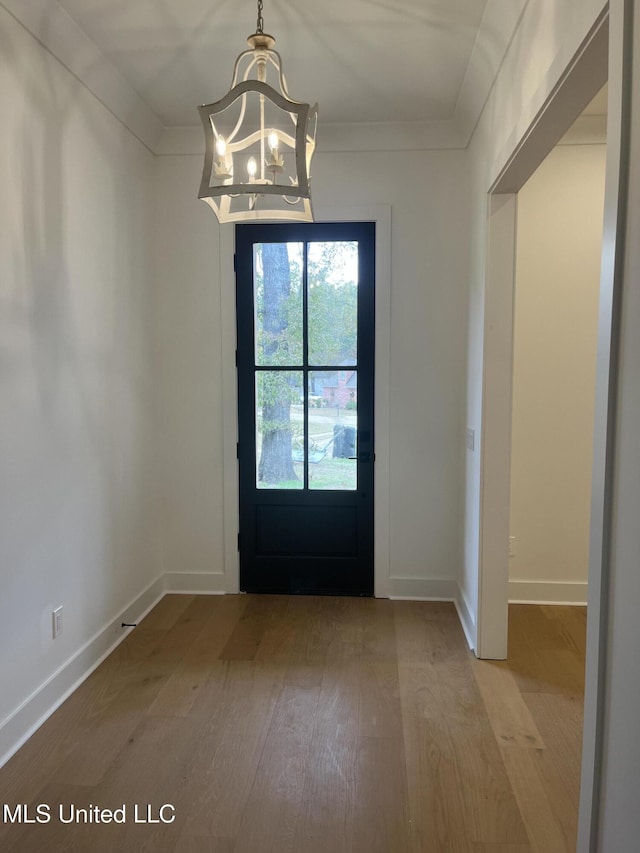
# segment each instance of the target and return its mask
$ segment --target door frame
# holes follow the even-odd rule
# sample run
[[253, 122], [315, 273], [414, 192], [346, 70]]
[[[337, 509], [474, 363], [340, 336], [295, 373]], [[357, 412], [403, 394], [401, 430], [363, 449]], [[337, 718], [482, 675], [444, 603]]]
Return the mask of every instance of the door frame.
[[[515, 244], [517, 233], [517, 193], [607, 80], [609, 41], [608, 10], [599, 16], [580, 49], [567, 68], [534, 123], [517, 145], [489, 189], [487, 200], [487, 237], [481, 438], [480, 513], [477, 632], [475, 649], [478, 658], [503, 659], [507, 658], [508, 604], [508, 543], [510, 504], [512, 359], [513, 339], [513, 304], [515, 288]], [[597, 478], [598, 460], [603, 456], [600, 437], [597, 431], [595, 436], [591, 539], [593, 544], [594, 510], [598, 496], [602, 501], [603, 486]], [[607, 409], [607, 399], [599, 390], [596, 399], [596, 419]], [[608, 345], [599, 331], [599, 364]], [[597, 577], [600, 569], [590, 564], [590, 577]], [[601, 276], [603, 283], [608, 272], [603, 266]], [[607, 306], [600, 302], [600, 319]], [[609, 341], [612, 332], [609, 318]]]
[[[374, 395], [375, 475], [374, 508], [374, 596], [386, 599], [390, 595], [389, 523], [389, 457], [390, 453], [389, 418], [391, 267], [391, 207], [387, 205], [371, 205], [340, 207], [314, 203], [315, 221], [320, 222], [367, 221], [376, 223], [375, 270], [375, 372]], [[236, 337], [235, 278], [234, 266], [235, 230], [233, 225], [221, 225], [220, 229], [221, 333], [220, 341], [222, 370], [223, 481], [224, 581], [226, 593], [240, 593], [238, 540], [239, 516], [237, 384], [235, 359]]]

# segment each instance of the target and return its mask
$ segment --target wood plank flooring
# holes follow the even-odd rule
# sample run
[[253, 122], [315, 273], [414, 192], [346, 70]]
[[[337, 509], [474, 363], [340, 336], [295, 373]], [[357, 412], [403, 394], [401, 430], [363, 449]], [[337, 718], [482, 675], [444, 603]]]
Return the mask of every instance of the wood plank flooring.
[[[0, 771], [0, 804], [26, 804], [30, 818], [39, 803], [51, 806], [51, 820], [48, 824], [0, 822], [0, 848], [7, 853], [105, 853], [113, 851], [171, 853], [566, 853], [575, 850], [581, 749], [586, 612], [583, 608], [511, 605], [509, 661], [477, 661], [468, 649], [452, 604], [365, 599], [269, 596], [167, 596]], [[58, 808], [120, 808], [125, 804], [127, 823], [61, 823]], [[156, 819], [163, 803], [176, 808], [173, 823], [134, 823], [134, 807]]]

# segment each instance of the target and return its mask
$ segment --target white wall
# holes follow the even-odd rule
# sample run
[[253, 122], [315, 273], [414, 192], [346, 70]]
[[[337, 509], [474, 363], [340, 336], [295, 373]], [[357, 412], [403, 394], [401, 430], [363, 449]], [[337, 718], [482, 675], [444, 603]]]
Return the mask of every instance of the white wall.
[[509, 599], [547, 601], [586, 601], [588, 573], [596, 358], [606, 145], [557, 145], [518, 194], [514, 323], [510, 535], [515, 538], [515, 553], [509, 561]]
[[[387, 153], [318, 153], [314, 161], [314, 205], [318, 211], [339, 206], [390, 205], [392, 210], [391, 317], [377, 317], [377, 324], [390, 324], [391, 353], [390, 472], [390, 539], [391, 593], [397, 595], [429, 595], [444, 589], [452, 595], [461, 558], [461, 450], [463, 438], [465, 291], [467, 271], [468, 171], [465, 151]], [[201, 169], [200, 157], [160, 156], [156, 166], [159, 292], [159, 377], [164, 491], [165, 571], [223, 573], [221, 479], [223, 459], [220, 301], [222, 292], [233, 299], [233, 276], [221, 278], [218, 261], [219, 227], [210, 210], [196, 198]], [[225, 585], [220, 576], [210, 582]]]
[[[221, 319], [220, 228], [210, 209], [197, 199], [202, 161], [201, 157], [157, 157], [155, 166], [156, 253], [157, 257], [157, 348], [158, 412], [164, 569], [168, 572], [214, 574], [223, 575], [223, 441]], [[234, 281], [224, 283], [234, 300]], [[218, 578], [220, 592], [224, 589], [223, 578]]]
[[[153, 157], [93, 96], [0, 7], [0, 97], [3, 130], [0, 136], [0, 324], [1, 366], [0, 579], [0, 759], [88, 665], [83, 656], [91, 644], [90, 663], [123, 632], [119, 628], [99, 634], [157, 575], [157, 543], [154, 513], [152, 352], [150, 346], [153, 321], [150, 183]], [[64, 633], [52, 641], [51, 612], [64, 605]], [[46, 690], [32, 697], [46, 681]], [[76, 654], [74, 665], [63, 666]]]

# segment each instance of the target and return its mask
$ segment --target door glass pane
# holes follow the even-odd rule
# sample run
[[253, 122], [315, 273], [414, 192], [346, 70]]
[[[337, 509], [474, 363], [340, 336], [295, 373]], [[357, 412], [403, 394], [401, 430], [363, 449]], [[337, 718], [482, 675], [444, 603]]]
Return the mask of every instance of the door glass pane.
[[258, 489], [300, 489], [304, 488], [303, 467], [303, 409], [301, 401], [303, 397], [303, 375], [301, 371], [258, 371], [256, 375], [256, 485]]
[[356, 365], [357, 341], [358, 259], [358, 242], [314, 242], [308, 244], [308, 340], [310, 365]]
[[308, 466], [309, 488], [316, 490], [355, 490], [357, 486], [357, 466], [356, 457], [357, 415], [357, 371], [348, 368], [324, 372], [309, 372], [308, 416], [309, 426], [309, 449]]
[[303, 304], [302, 277], [303, 243], [256, 243], [254, 247], [254, 299], [255, 321], [255, 364], [261, 366], [296, 366], [302, 364]]

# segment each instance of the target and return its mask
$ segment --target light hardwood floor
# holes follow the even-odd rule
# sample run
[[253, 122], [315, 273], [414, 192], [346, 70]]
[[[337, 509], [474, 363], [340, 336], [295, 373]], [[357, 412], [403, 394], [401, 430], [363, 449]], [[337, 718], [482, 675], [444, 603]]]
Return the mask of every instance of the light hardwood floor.
[[[586, 611], [582, 608], [521, 606], [510, 607], [510, 660], [502, 663], [479, 661], [468, 651], [453, 604], [342, 598], [263, 596], [188, 596], [168, 595], [0, 772], [0, 804], [51, 806], [50, 824], [0, 824], [0, 848], [7, 853], [113, 853], [317, 853], [558, 853], [575, 850], [581, 742]], [[65, 824], [58, 821], [59, 804], [67, 818], [70, 807], [128, 808], [126, 824]], [[166, 803], [176, 807], [172, 824], [134, 824], [135, 804], [144, 816]]]

